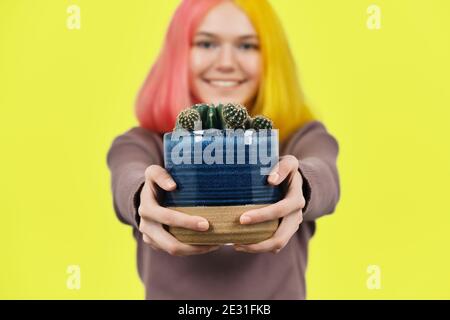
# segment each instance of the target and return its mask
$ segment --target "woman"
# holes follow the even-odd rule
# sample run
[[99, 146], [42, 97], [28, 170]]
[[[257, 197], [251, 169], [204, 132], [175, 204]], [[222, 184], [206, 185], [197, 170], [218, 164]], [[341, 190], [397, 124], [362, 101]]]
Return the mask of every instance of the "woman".
[[[112, 187], [115, 212], [121, 221], [132, 226], [137, 245], [139, 274], [146, 288], [146, 299], [305, 299], [305, 276], [308, 242], [315, 230], [315, 219], [333, 212], [339, 198], [339, 180], [336, 165], [338, 143], [305, 106], [295, 72], [295, 65], [282, 27], [269, 3], [261, 0], [184, 0], [178, 8], [169, 27], [164, 46], [138, 96], [136, 111], [141, 127], [133, 128], [115, 139], [108, 153], [108, 163], [112, 176]], [[160, 192], [171, 192], [177, 185], [163, 167], [162, 133], [172, 130], [177, 113], [186, 107], [198, 102], [237, 102], [246, 105], [252, 115], [263, 114], [274, 120], [274, 126], [280, 130], [281, 154], [279, 165], [267, 179], [271, 185], [284, 184], [287, 190], [282, 200], [264, 208], [243, 213], [240, 223], [256, 223], [282, 217], [278, 230], [271, 238], [256, 244], [227, 246], [204, 246], [183, 244], [166, 231], [165, 224], [201, 231], [209, 229], [208, 221], [198, 216], [191, 216], [159, 206]]]

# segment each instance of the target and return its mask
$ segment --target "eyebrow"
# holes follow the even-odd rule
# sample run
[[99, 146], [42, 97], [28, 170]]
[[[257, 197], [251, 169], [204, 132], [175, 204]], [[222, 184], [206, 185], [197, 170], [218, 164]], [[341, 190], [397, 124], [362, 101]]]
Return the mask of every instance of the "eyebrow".
[[[217, 37], [217, 35], [213, 33], [202, 31], [199, 32], [194, 35], [196, 36], [200, 36], [202, 35], [212, 37]], [[239, 39], [244, 39], [253, 38], [258, 39], [257, 35], [253, 34], [247, 34], [249, 35], [245, 35], [239, 36]]]

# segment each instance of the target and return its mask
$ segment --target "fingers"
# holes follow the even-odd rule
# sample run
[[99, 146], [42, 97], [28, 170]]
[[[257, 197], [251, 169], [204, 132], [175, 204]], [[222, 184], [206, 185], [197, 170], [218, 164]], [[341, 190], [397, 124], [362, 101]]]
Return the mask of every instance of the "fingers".
[[142, 192], [150, 194], [148, 197], [141, 197], [141, 204], [138, 210], [140, 216], [157, 222], [163, 224], [175, 227], [180, 227], [197, 231], [207, 231], [209, 228], [209, 222], [204, 218], [197, 216], [192, 216], [173, 210], [166, 208], [160, 206], [156, 198], [155, 190], [151, 190], [151, 186], [153, 182], [168, 191], [177, 186], [165, 169], [157, 165], [153, 165], [146, 168], [145, 175], [147, 180]]
[[262, 208], [249, 211], [240, 216], [240, 220], [241, 224], [253, 224], [273, 220], [277, 218], [281, 218], [291, 213], [300, 209], [300, 201], [290, 198], [286, 198], [276, 203]]
[[303, 196], [301, 185], [301, 179], [300, 175], [297, 171], [293, 176], [287, 192], [285, 198], [274, 204], [269, 205], [260, 209], [250, 210], [246, 212], [241, 215], [240, 220], [241, 224], [250, 224], [273, 220], [273, 219], [280, 218], [304, 208], [305, 204], [305, 200]]
[[157, 194], [156, 185], [166, 191], [173, 191], [176, 187], [176, 183], [165, 169], [157, 165], [150, 165], [145, 172], [146, 182], [141, 193], [146, 193], [150, 196], [141, 196], [141, 203], [139, 207], [138, 212], [141, 217], [141, 222], [139, 228], [143, 235], [143, 241], [151, 246], [154, 250], [163, 250], [172, 255], [181, 256], [205, 253], [216, 250], [221, 246], [197, 245], [190, 245], [182, 243], [163, 228], [163, 224], [175, 227], [180, 227], [197, 231], [205, 231], [209, 229], [209, 223], [205, 218], [197, 216], [192, 216], [160, 206], [156, 198]]
[[151, 205], [147, 207], [139, 207], [138, 212], [141, 217], [149, 219], [165, 225], [176, 227], [180, 227], [197, 231], [207, 231], [209, 228], [209, 224], [208, 220], [202, 217], [198, 216], [193, 216], [177, 211], [173, 210], [157, 205]]
[[269, 183], [273, 185], [278, 185], [292, 172], [298, 171], [298, 166], [299, 164], [297, 158], [291, 155], [285, 155], [287, 156], [280, 157], [280, 161], [274, 167], [269, 175], [268, 180]]
[[144, 233], [142, 234], [143, 236], [143, 241], [153, 248], [154, 250], [159, 251], [160, 249], [151, 238]]
[[281, 251], [287, 244], [291, 238], [297, 231], [303, 219], [301, 210], [288, 215], [283, 218], [277, 230], [271, 238], [255, 244], [243, 245], [235, 245], [234, 248], [238, 251], [246, 252], [251, 253], [259, 253], [268, 252], [277, 253]]
[[193, 245], [185, 244], [179, 241], [163, 228], [161, 224], [156, 223], [152, 221], [144, 221], [140, 226], [140, 231], [144, 234], [143, 238], [144, 242], [148, 243], [172, 255], [177, 256], [184, 256], [188, 255], [203, 254], [216, 250], [221, 246], [197, 245]]
[[165, 169], [160, 166], [156, 165], [151, 165], [145, 170], [145, 174], [146, 180], [156, 184], [163, 189], [167, 191], [172, 191], [176, 188], [176, 184], [172, 177], [170, 175]]

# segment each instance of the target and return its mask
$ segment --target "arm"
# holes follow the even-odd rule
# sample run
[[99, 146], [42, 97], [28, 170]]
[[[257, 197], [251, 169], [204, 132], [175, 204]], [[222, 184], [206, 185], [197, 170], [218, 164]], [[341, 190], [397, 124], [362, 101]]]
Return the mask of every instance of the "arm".
[[339, 199], [340, 192], [338, 175], [336, 165], [336, 160], [338, 152], [338, 145], [336, 140], [328, 133], [323, 125], [317, 121], [308, 123], [291, 136], [289, 140], [282, 145], [280, 161], [269, 176], [267, 181], [272, 185], [278, 185], [286, 180], [287, 191], [283, 199], [278, 202], [259, 209], [247, 211], [239, 218], [242, 224], [263, 222], [278, 218], [282, 218], [278, 228], [272, 237], [256, 244], [234, 245], [235, 250], [253, 253], [273, 252], [277, 253], [284, 248], [291, 238], [297, 231], [303, 221], [312, 221], [323, 215], [333, 212]]
[[114, 139], [107, 155], [107, 163], [111, 173], [111, 186], [113, 197], [113, 203], [115, 212], [119, 220], [124, 223], [138, 228], [140, 219], [138, 214], [138, 210], [140, 199], [140, 193], [145, 181], [145, 171], [147, 167], [153, 164], [161, 165], [163, 162], [163, 150], [162, 139], [158, 134], [139, 127], [135, 127]]
[[155, 250], [163, 250], [172, 255], [181, 256], [207, 253], [218, 249], [219, 246], [201, 245], [203, 246], [183, 244], [164, 229], [163, 224], [176, 227], [180, 227], [200, 231], [205, 231], [209, 229], [208, 221], [201, 217], [188, 215], [159, 206], [157, 195], [158, 187], [166, 191], [170, 191], [176, 188], [176, 184], [162, 166], [163, 162], [163, 145], [162, 138], [157, 134], [142, 128], [133, 128], [113, 141], [107, 156], [107, 162], [111, 172], [114, 208], [119, 220], [134, 227], [140, 231], [143, 241], [149, 245]]
[[317, 121], [313, 121], [306, 124], [291, 136], [285, 145], [283, 146], [281, 154], [290, 154], [295, 156], [299, 161], [299, 170], [303, 180], [303, 193], [306, 203], [303, 215], [305, 221], [309, 221], [314, 220], [324, 215], [333, 213], [340, 197], [340, 183], [336, 164], [339, 148], [337, 141], [333, 136], [329, 134], [323, 124]]

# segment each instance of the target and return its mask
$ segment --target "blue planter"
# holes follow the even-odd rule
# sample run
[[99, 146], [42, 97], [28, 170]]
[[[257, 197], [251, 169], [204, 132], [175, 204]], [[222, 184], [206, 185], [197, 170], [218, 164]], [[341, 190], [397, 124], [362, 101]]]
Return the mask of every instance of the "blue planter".
[[[239, 226], [238, 218], [241, 213], [255, 206], [259, 207], [279, 201], [282, 195], [279, 187], [270, 186], [267, 182], [267, 176], [278, 161], [279, 149], [278, 130], [266, 130], [262, 131], [246, 130], [222, 130], [211, 129], [191, 132], [182, 130], [164, 134], [164, 157], [165, 167], [177, 184], [177, 189], [172, 192], [167, 192], [163, 204], [167, 207], [174, 207], [189, 214], [204, 213], [215, 230], [211, 230], [216, 238], [203, 237], [201, 242], [198, 237], [192, 241], [192, 236], [199, 232], [190, 231], [187, 243], [214, 243], [237, 242], [239, 235], [236, 228], [243, 228], [241, 236], [247, 233], [255, 233], [251, 226]], [[253, 242], [269, 236], [274, 232], [278, 224], [272, 223], [269, 229], [262, 233], [254, 234]], [[230, 218], [223, 217], [230, 211]], [[220, 221], [220, 225], [214, 225], [214, 221]], [[249, 243], [249, 238], [244, 236], [245, 242]], [[214, 213], [221, 212], [221, 216], [217, 217]], [[181, 230], [171, 228], [172, 232]]]
[[267, 175], [278, 160], [278, 130], [269, 130], [265, 135], [255, 131], [238, 131], [227, 134], [225, 130], [207, 130], [203, 131], [178, 133], [168, 133], [164, 135], [164, 155], [165, 167], [177, 183], [177, 190], [167, 194], [164, 202], [165, 206], [214, 206], [274, 203], [280, 199], [280, 191], [278, 187], [273, 187], [267, 183]]

